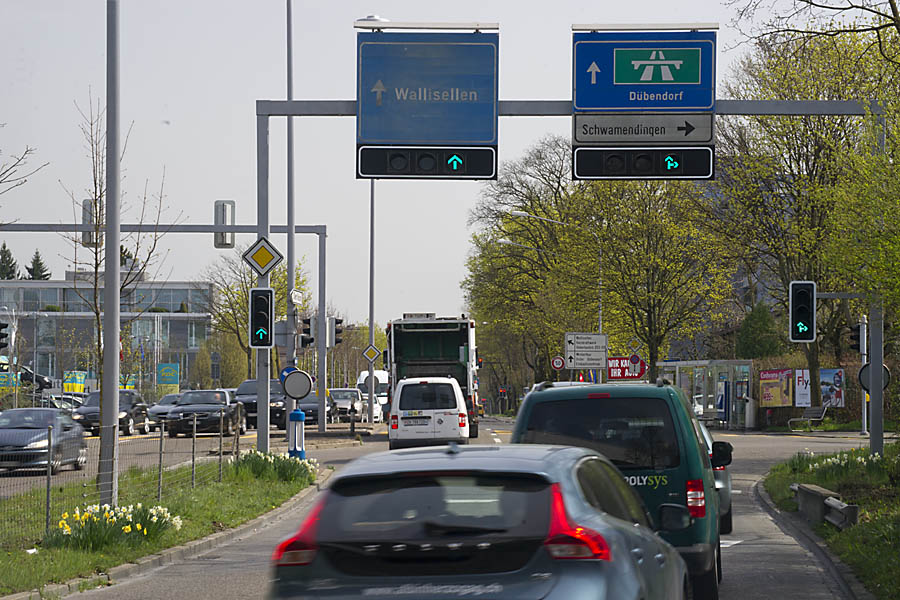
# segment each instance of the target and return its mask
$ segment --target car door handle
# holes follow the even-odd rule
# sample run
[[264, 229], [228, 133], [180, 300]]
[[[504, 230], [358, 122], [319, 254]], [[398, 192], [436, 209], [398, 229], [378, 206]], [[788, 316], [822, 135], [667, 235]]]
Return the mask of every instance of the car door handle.
[[643, 551], [639, 548], [632, 548], [631, 552], [639, 564], [642, 564], [644, 556]]
[[664, 554], [658, 552], [655, 556], [656, 561], [657, 561], [660, 567], [664, 566], [666, 562], [666, 558]]

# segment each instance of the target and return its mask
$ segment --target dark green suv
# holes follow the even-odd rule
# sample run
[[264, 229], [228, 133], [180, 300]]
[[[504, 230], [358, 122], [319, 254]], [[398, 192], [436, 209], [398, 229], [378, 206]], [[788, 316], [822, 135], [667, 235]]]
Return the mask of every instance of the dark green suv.
[[661, 534], [683, 556], [691, 575], [694, 598], [712, 600], [718, 598], [718, 584], [722, 576], [719, 536], [718, 501], [712, 467], [731, 463], [732, 447], [726, 442], [715, 442], [711, 459], [699, 429], [699, 424], [687, 398], [679, 388], [670, 385], [632, 384], [600, 384], [556, 386], [547, 383], [537, 385], [526, 397], [519, 411], [512, 436], [512, 443], [533, 443], [584, 446], [601, 452], [616, 465], [630, 485], [640, 494], [651, 514], [655, 514], [662, 503], [686, 504], [693, 518], [691, 526], [686, 530]]

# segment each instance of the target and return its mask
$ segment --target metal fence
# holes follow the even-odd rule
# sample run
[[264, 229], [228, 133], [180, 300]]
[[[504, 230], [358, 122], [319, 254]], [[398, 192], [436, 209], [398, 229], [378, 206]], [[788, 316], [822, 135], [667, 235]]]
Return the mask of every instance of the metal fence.
[[[35, 467], [19, 468], [12, 466], [11, 456], [0, 446], [0, 552], [31, 547], [39, 542], [61, 513], [100, 502], [100, 491], [98, 485], [100, 438], [85, 431], [83, 436], [73, 436], [68, 432], [57, 432], [50, 430], [48, 449], [37, 449], [31, 459], [44, 464]], [[147, 434], [126, 435], [118, 427], [118, 501], [120, 505], [143, 503], [164, 503], [166, 496], [176, 491], [221, 481], [226, 463], [240, 453], [242, 442], [238, 431], [231, 432], [222, 415], [223, 428], [213, 433], [194, 433], [196, 420], [192, 417], [180, 422], [182, 433], [174, 438], [163, 422], [157, 430]], [[50, 465], [46, 464], [48, 455], [52, 457]], [[244, 439], [244, 450], [249, 446]]]

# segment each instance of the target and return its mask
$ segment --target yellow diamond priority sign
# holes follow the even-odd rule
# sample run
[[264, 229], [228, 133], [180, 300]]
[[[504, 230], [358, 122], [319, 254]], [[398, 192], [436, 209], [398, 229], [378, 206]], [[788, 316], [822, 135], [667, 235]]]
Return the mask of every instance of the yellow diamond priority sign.
[[283, 255], [264, 237], [260, 237], [243, 255], [243, 260], [261, 277], [265, 276], [283, 260]]
[[374, 362], [380, 354], [380, 351], [373, 345], [369, 345], [363, 352], [363, 356], [370, 362]]

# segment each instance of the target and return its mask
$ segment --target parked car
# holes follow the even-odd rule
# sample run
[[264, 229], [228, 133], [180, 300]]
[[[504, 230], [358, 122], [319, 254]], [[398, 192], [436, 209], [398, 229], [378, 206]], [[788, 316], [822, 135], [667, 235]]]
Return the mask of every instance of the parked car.
[[[564, 600], [583, 597], [602, 599], [657, 600], [688, 597], [687, 567], [675, 549], [655, 533], [643, 503], [608, 460], [586, 448], [550, 446], [452, 446], [372, 454], [355, 460], [333, 476], [328, 490], [311, 510], [296, 535], [279, 544], [273, 554], [274, 571], [269, 598], [351, 598], [368, 596], [434, 598], [439, 587], [466, 590], [465, 597]], [[660, 525], [674, 532], [690, 526], [689, 510], [684, 506], [664, 503], [655, 513]], [[447, 592], [447, 597], [463, 597], [462, 593]]]
[[39, 402], [39, 406], [45, 408], [53, 408], [61, 410], [71, 415], [77, 407], [65, 396], [51, 395], [45, 398], [41, 398]]
[[[150, 421], [148, 415], [148, 405], [144, 403], [140, 394], [131, 390], [119, 390], [119, 412], [118, 416], [119, 426], [123, 435], [131, 436], [139, 431], [146, 434], [150, 432]], [[84, 404], [73, 413], [72, 417], [81, 424], [85, 430], [90, 430], [93, 435], [99, 435], [101, 422], [100, 403], [100, 392], [96, 391], [89, 394]]]
[[[234, 397], [235, 401], [242, 403], [247, 417], [247, 422], [250, 427], [257, 427], [257, 379], [247, 379], [235, 390]], [[274, 425], [283, 430], [286, 428], [286, 421], [287, 413], [285, 409], [286, 398], [281, 382], [277, 379], [270, 379], [270, 426]]]
[[362, 395], [359, 389], [355, 388], [333, 388], [328, 390], [330, 396], [334, 403], [337, 413], [338, 420], [350, 422], [352, 413], [354, 420], [359, 421], [367, 412], [367, 404], [363, 403]]
[[85, 401], [89, 393], [83, 392], [63, 392], [62, 397], [72, 403], [76, 408], [82, 405]]
[[157, 430], [161, 427], [161, 422], [165, 420], [169, 412], [181, 396], [181, 393], [174, 393], [172, 394], [167, 394], [160, 398], [159, 402], [149, 407], [148, 412], [148, 416], [150, 420], [150, 425], [153, 430]]
[[[306, 423], [318, 423], [319, 408], [320, 409], [318, 397], [314, 392], [304, 398], [297, 401], [297, 407], [304, 412]], [[337, 423], [337, 409], [330, 395], [326, 395], [325, 409], [326, 414], [324, 419], [326, 423]]]
[[[727, 534], [731, 533], [733, 529], [732, 498], [732, 477], [730, 471], [726, 465], [714, 467], [715, 484], [719, 497], [720, 533]], [[706, 446], [711, 458], [713, 453], [713, 439], [710, 433], [704, 424], [700, 421], [700, 429], [704, 439]]]
[[417, 378], [405, 378], [397, 383], [392, 401], [396, 406], [396, 411], [393, 406], [390, 414], [389, 441], [389, 449], [414, 446], [443, 445], [451, 441], [467, 445], [469, 438], [469, 422], [465, 398], [457, 380], [451, 377], [419, 377]]
[[247, 429], [247, 418], [244, 414], [240, 403], [235, 401], [227, 390], [193, 390], [184, 392], [166, 416], [166, 428], [170, 437], [175, 437], [180, 433], [193, 436], [195, 415], [197, 433], [220, 432], [230, 436], [235, 433], [244, 434]]
[[[0, 416], [0, 468], [9, 470], [47, 467], [48, 458], [50, 462], [51, 473], [56, 474], [63, 465], [71, 464], [75, 470], [83, 469], [87, 459], [87, 444], [84, 438], [84, 429], [64, 411], [52, 408], [19, 408], [4, 410]], [[52, 452], [48, 440], [48, 428], [52, 424]]]
[[50, 389], [53, 385], [52, 381], [49, 377], [39, 374], [35, 374], [29, 367], [23, 366], [19, 366], [19, 374], [20, 380], [24, 383], [33, 383], [38, 390]]
[[728, 465], [731, 460], [731, 445], [714, 441], [711, 458], [699, 428], [699, 423], [689, 400], [679, 387], [657, 384], [612, 384], [557, 387], [553, 384], [539, 384], [528, 394], [519, 410], [511, 439], [512, 443], [548, 443], [585, 446], [604, 454], [618, 467], [652, 512], [674, 499], [688, 507], [692, 518], [692, 525], [684, 531], [663, 533], [663, 537], [678, 549], [688, 566], [691, 575], [694, 598], [699, 600], [716, 599], [722, 574], [719, 532], [719, 496], [716, 491], [713, 466]]

